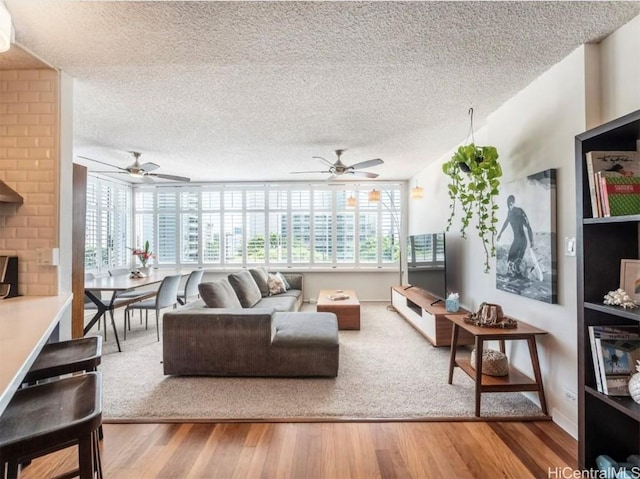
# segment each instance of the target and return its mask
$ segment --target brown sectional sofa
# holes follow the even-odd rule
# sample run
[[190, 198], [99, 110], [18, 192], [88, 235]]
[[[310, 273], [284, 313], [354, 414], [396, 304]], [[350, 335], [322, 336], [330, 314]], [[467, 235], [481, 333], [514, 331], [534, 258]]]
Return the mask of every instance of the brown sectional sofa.
[[265, 271], [246, 270], [211, 283], [202, 283], [199, 288], [202, 299], [176, 310], [165, 313], [163, 319], [163, 359], [164, 373], [168, 375], [208, 375], [213, 376], [336, 377], [339, 364], [339, 342], [337, 320], [333, 313], [299, 312], [303, 297], [303, 275], [288, 274], [284, 276], [290, 288], [278, 294], [270, 294], [255, 276], [264, 276]]

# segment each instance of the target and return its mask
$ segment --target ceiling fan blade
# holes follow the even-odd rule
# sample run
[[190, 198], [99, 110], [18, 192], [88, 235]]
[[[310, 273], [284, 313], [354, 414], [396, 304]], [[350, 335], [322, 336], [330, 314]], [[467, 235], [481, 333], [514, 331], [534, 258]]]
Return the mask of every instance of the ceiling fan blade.
[[327, 174], [332, 172], [328, 171], [321, 171], [317, 170], [315, 171], [298, 171], [290, 172], [292, 174], [311, 173], [322, 173]]
[[138, 166], [147, 173], [153, 171], [159, 168], [159, 165], [156, 164], [151, 162], [148, 162]]
[[334, 166], [332, 165], [334, 164], [324, 158], [322, 157], [317, 156], [313, 156], [314, 159], [318, 159], [324, 162], [325, 163], [330, 166]]
[[98, 160], [97, 160], [83, 156], [78, 155], [78, 158], [80, 158], [98, 163], [107, 166], [121, 170], [126, 173], [126, 169], [115, 165], [111, 164]]
[[366, 172], [362, 171], [348, 171], [347, 174], [349, 174], [360, 177], [369, 178], [377, 178], [379, 175], [375, 173]]
[[354, 164], [349, 167], [355, 169], [363, 168], [367, 168], [379, 165], [384, 163], [385, 162], [381, 159], [371, 159], [373, 160], [369, 160]]
[[162, 174], [152, 173], [148, 173], [144, 175], [146, 176], [153, 176], [159, 178], [175, 181], [188, 182], [192, 181], [191, 180], [190, 178], [186, 177], [172, 175]]
[[90, 172], [94, 173], [105, 174], [129, 174], [128, 172], [124, 171], [103, 171], [93, 170]]

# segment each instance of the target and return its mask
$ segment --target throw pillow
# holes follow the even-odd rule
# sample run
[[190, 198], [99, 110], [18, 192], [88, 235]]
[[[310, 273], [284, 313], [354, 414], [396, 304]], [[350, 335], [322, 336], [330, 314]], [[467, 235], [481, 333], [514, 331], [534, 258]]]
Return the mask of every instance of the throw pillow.
[[268, 284], [269, 274], [265, 267], [256, 267], [249, 270], [259, 289], [263, 298], [269, 295], [269, 288]]
[[279, 272], [274, 273], [277, 275], [282, 282], [285, 288], [285, 290], [287, 290], [291, 289], [291, 287], [290, 285], [283, 274]]
[[228, 277], [231, 285], [235, 291], [240, 302], [244, 308], [250, 308], [252, 307], [261, 300], [262, 296], [261, 292], [252, 275], [249, 271], [245, 270], [238, 273], [230, 274]]
[[226, 277], [217, 281], [201, 283], [197, 286], [201, 297], [208, 308], [228, 308], [241, 309], [242, 306], [234, 290]]
[[284, 284], [277, 274], [269, 274], [269, 278], [268, 282], [269, 290], [270, 294], [274, 295], [283, 293], [287, 292]]

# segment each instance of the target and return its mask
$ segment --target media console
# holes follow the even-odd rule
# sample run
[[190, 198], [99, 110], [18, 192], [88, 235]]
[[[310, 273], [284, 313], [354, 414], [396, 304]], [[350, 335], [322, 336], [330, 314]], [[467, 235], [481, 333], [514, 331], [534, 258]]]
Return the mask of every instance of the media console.
[[[452, 334], [452, 323], [444, 316], [454, 314], [446, 311], [444, 302], [440, 301], [419, 288], [413, 287], [408, 289], [404, 286], [393, 286], [391, 290], [391, 301], [396, 311], [433, 345], [437, 347], [450, 346]], [[461, 331], [458, 340], [458, 345], [469, 345], [474, 344], [474, 337], [465, 331]], [[458, 314], [468, 314], [466, 310], [460, 309]]]

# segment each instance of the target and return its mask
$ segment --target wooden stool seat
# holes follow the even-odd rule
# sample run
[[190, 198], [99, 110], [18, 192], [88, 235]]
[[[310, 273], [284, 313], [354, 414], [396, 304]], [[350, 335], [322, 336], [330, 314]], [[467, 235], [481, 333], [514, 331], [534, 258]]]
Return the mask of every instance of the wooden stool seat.
[[82, 478], [93, 478], [95, 473], [102, 478], [97, 432], [102, 420], [102, 384], [100, 372], [91, 372], [20, 389], [16, 392], [0, 418], [0, 465], [8, 464], [7, 478], [17, 477], [19, 464], [73, 445], [78, 444], [79, 469], [64, 476], [71, 477], [78, 475]]
[[31, 384], [41, 380], [76, 372], [85, 372], [96, 371], [101, 361], [102, 347], [102, 337], [98, 336], [82, 338], [46, 344], [36, 359], [33, 365], [25, 376], [24, 382]]

